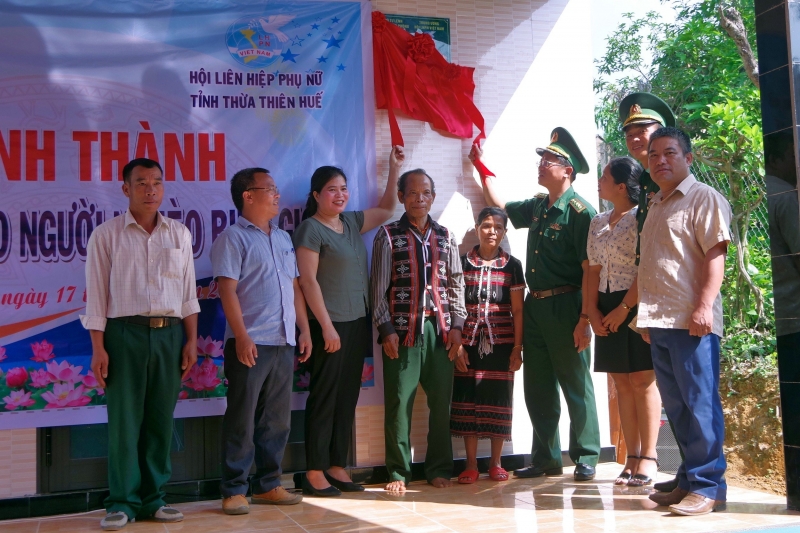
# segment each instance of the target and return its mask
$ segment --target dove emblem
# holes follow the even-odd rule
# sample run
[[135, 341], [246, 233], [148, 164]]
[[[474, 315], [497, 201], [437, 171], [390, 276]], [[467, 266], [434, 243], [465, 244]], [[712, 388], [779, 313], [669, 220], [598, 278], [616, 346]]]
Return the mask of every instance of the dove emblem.
[[289, 15], [272, 15], [266, 18], [260, 18], [259, 21], [262, 30], [266, 33], [275, 35], [281, 43], [288, 41], [289, 37], [284, 33], [280, 29], [294, 19], [296, 17]]

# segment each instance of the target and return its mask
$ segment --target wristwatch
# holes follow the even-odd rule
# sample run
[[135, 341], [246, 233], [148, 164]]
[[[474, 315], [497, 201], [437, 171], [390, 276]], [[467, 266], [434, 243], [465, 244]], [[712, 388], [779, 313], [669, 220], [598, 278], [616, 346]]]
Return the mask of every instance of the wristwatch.
[[582, 313], [578, 316], [582, 319], [587, 320], [585, 321], [589, 324], [591, 324], [589, 315], [584, 313]]
[[628, 306], [624, 301], [620, 304], [626, 311], [630, 312], [632, 308], [633, 307]]

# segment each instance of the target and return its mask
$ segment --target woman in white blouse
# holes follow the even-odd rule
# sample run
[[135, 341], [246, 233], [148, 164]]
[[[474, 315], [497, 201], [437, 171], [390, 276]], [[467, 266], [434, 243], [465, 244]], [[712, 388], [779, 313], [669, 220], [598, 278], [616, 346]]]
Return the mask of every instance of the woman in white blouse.
[[595, 347], [595, 372], [610, 372], [616, 386], [622, 430], [628, 453], [625, 468], [616, 479], [615, 484], [633, 486], [649, 485], [657, 472], [656, 443], [660, 424], [661, 398], [656, 385], [649, 345], [628, 326], [633, 317], [638, 295], [635, 281], [637, 270], [636, 262], [637, 228], [636, 215], [639, 191], [639, 177], [643, 171], [639, 163], [629, 157], [614, 158], [605, 168], [598, 182], [599, 197], [613, 204], [613, 209], [599, 214], [591, 221], [587, 249], [590, 266], [587, 295], [591, 325], [597, 337]]

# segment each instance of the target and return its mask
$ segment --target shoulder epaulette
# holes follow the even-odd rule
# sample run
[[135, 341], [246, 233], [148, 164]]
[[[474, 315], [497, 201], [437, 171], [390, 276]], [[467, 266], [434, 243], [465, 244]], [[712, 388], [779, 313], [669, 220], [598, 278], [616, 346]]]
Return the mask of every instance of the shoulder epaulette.
[[547, 194], [545, 193], [540, 193], [535, 195], [535, 198], [539, 199], [543, 199], [547, 197]]
[[582, 202], [575, 198], [572, 198], [569, 202], [569, 203], [576, 211], [576, 212], [580, 213], [587, 209], [586, 208], [586, 207]]

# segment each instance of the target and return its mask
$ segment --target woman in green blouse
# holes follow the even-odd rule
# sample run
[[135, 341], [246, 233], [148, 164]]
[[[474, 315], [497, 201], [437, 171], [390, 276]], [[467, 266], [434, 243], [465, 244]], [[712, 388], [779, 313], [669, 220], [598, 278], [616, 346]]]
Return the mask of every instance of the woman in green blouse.
[[345, 469], [361, 382], [364, 357], [370, 349], [369, 321], [367, 317], [368, 297], [368, 277], [367, 250], [360, 235], [388, 221], [395, 212], [397, 180], [404, 160], [403, 147], [396, 146], [391, 150], [387, 186], [378, 206], [362, 211], [346, 211], [349, 195], [346, 176], [340, 168], [329, 166], [319, 167], [312, 176], [304, 220], [293, 234], [302, 289], [309, 308], [312, 342], [310, 393], [306, 403], [305, 426], [307, 470], [303, 483], [303, 493], [318, 496], [338, 496], [343, 491], [360, 491], [364, 488], [352, 482]]

